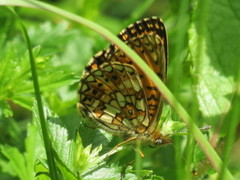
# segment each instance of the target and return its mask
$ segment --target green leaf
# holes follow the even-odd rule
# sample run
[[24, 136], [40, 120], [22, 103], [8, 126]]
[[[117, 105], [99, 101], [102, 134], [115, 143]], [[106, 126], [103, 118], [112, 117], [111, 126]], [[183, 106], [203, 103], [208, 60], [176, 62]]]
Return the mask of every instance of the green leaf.
[[24, 153], [19, 152], [17, 148], [6, 145], [0, 145], [0, 149], [2, 154], [4, 155], [7, 160], [4, 161], [2, 158], [0, 161], [1, 167], [5, 167], [3, 169], [4, 172], [8, 173], [13, 176], [16, 176], [23, 180], [30, 179], [34, 179], [35, 174], [34, 169], [34, 164], [36, 159], [35, 152], [38, 140], [37, 139], [37, 132], [33, 125], [29, 125], [28, 128], [28, 135], [25, 141], [26, 148], [26, 152]]
[[13, 116], [13, 112], [12, 112], [8, 103], [4, 101], [1, 101], [0, 99], [0, 117], [7, 117], [5, 118], [12, 117]]
[[121, 179], [121, 174], [119, 173], [119, 169], [116, 167], [100, 167], [94, 171], [89, 175], [86, 175], [84, 178], [84, 180], [98, 180], [102, 179], [109, 180]]
[[[83, 174], [87, 170], [96, 168], [103, 159], [98, 155], [101, 150], [101, 145], [92, 150], [91, 145], [84, 147], [81, 140], [80, 136], [76, 133], [76, 137], [71, 137], [69, 132], [77, 132], [77, 125], [71, 129], [67, 129], [63, 121], [55, 115], [54, 117], [48, 108], [44, 105], [45, 116], [47, 117], [48, 121], [47, 120], [52, 145], [56, 153], [57, 161], [57, 165], [61, 171], [63, 177], [75, 178], [79, 175]], [[37, 110], [35, 104], [34, 109], [35, 120], [40, 134], [41, 132]], [[40, 159], [42, 163], [46, 160]]]
[[37, 160], [34, 168], [36, 173], [36, 176], [38, 180], [51, 180], [50, 176], [49, 178], [49, 173], [48, 168], [43, 164], [45, 163], [42, 163], [38, 160]]
[[[48, 92], [64, 86], [72, 84], [77, 82], [79, 78], [73, 73], [72, 69], [78, 70], [81, 66], [72, 66], [73, 62], [72, 63], [70, 53], [68, 57], [64, 56], [66, 62], [68, 62], [67, 67], [64, 63], [60, 64], [55, 61], [60, 61], [57, 52], [60, 56], [61, 50], [73, 44], [71, 40], [75, 37], [79, 37], [79, 31], [67, 29], [68, 23], [64, 22], [56, 25], [46, 22], [39, 27], [39, 25], [31, 25], [28, 30], [34, 45], [33, 52], [36, 60], [36, 64], [39, 76], [40, 85], [43, 92]], [[2, 40], [0, 44], [1, 49], [0, 60], [0, 102], [10, 100], [30, 110], [33, 103], [33, 93], [34, 93], [31, 76], [30, 69], [29, 59], [26, 46], [23, 45], [24, 43], [22, 38], [16, 33], [19, 29], [11, 29], [15, 32], [13, 37], [2, 34], [0, 36]], [[5, 113], [8, 117], [12, 113], [7, 111], [6, 106], [0, 106], [1, 107], [0, 114]], [[87, 53], [87, 49], [92, 47], [90, 42], [90, 46], [86, 47], [85, 50]], [[88, 42], [85, 37], [84, 41]], [[76, 51], [75, 54], [80, 52]], [[0, 104], [4, 105], [4, 103]]]
[[186, 124], [180, 121], [173, 121], [172, 118], [172, 111], [169, 105], [165, 105], [163, 108], [163, 109], [158, 126], [162, 135], [172, 136], [173, 135], [177, 135], [179, 131], [183, 129], [184, 128], [186, 128]]
[[[236, 1], [218, 0], [220, 1], [203, 1], [206, 3], [195, 13], [189, 34], [190, 42], [190, 52], [193, 64], [194, 64], [193, 74], [197, 79], [195, 86], [201, 112], [206, 117], [211, 117], [208, 123], [216, 123], [219, 119], [219, 115], [227, 112], [231, 103], [231, 99], [235, 88], [235, 76], [239, 69], [240, 45], [239, 43], [240, 39], [240, 31], [237, 30], [240, 25], [239, 17], [237, 19], [237, 11], [240, 7], [240, 3]], [[199, 2], [197, 7], [204, 3]], [[199, 53], [195, 52], [199, 51]]]

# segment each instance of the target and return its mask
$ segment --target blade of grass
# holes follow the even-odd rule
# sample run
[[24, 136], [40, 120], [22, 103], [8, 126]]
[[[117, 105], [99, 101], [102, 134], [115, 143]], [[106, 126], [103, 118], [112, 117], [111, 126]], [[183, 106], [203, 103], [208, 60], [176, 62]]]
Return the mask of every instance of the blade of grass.
[[[59, 15], [63, 17], [74, 21], [84, 25], [84, 26], [88, 27], [98, 33], [106, 39], [115, 44], [129, 57], [144, 71], [142, 72], [147, 72], [147, 76], [153, 81], [165, 100], [168, 102], [177, 113], [181, 119], [185, 122], [189, 128], [191, 124], [192, 133], [195, 139], [199, 145], [205, 153], [215, 170], [220, 173], [222, 165], [222, 162], [218, 155], [214, 150], [207, 140], [206, 140], [201, 132], [195, 123], [191, 123], [192, 120], [190, 116], [187, 112], [165, 85], [145, 62], [138, 56], [136, 52], [135, 52], [123, 42], [109, 31], [101, 26], [97, 24], [87, 20], [74, 14], [41, 2], [37, 1], [12, 0], [10, 1], [4, 0], [0, 0], [0, 5], [7, 5], [20, 6], [39, 9], [54, 13]], [[226, 178], [230, 180], [234, 178], [227, 168], [226, 171]]]
[[12, 11], [13, 13], [17, 18], [20, 25], [21, 26], [23, 35], [25, 39], [28, 50], [29, 55], [29, 59], [31, 66], [31, 70], [33, 81], [33, 82], [35, 93], [38, 109], [40, 121], [42, 132], [43, 139], [47, 157], [49, 168], [50, 175], [51, 179], [55, 180], [59, 179], [57, 177], [57, 169], [54, 160], [54, 158], [52, 146], [49, 138], [46, 124], [44, 114], [43, 108], [40, 91], [39, 85], [37, 72], [36, 69], [35, 61], [32, 50], [31, 46], [31, 42], [25, 27], [18, 16], [14, 11]]
[[[177, 32], [175, 37], [177, 42], [174, 50], [174, 54], [177, 55], [181, 54], [181, 50], [182, 50], [184, 46], [184, 40], [186, 31], [187, 33], [187, 29], [189, 26], [188, 21], [186, 21], [186, 18], [189, 4], [189, 0], [182, 0], [180, 4], [176, 25]], [[182, 83], [182, 63], [185, 57], [186, 56], [175, 56], [175, 57], [172, 61], [173, 67], [178, 67], [174, 69], [174, 79], [176, 79], [172, 82], [172, 86], [175, 94], [176, 94], [176, 98], [178, 98], [178, 93]], [[191, 161], [189, 160], [192, 154], [188, 153], [186, 153], [186, 161], [184, 162], [177, 156], [175, 156], [175, 161], [177, 172], [177, 178], [178, 180], [185, 179], [189, 173], [190, 172], [188, 168], [184, 169], [184, 165], [185, 163], [185, 167], [190, 167], [190, 165]], [[177, 141], [175, 144], [175, 151], [177, 154], [181, 154], [181, 143]], [[188, 150], [192, 147], [188, 143], [186, 146], [187, 152], [191, 152]], [[188, 139], [193, 137], [189, 136], [188, 135]], [[195, 106], [192, 107], [195, 108]], [[180, 138], [175, 138], [178, 139]]]
[[239, 99], [240, 91], [240, 70], [238, 73], [238, 81], [236, 89], [236, 93], [234, 94], [233, 101], [232, 103], [234, 104], [233, 108], [230, 110], [229, 115], [228, 133], [226, 137], [226, 140], [224, 146], [223, 159], [223, 163], [222, 167], [221, 172], [218, 177], [218, 180], [222, 180], [227, 179], [225, 175], [225, 171], [227, 170], [227, 166], [228, 166], [231, 153], [234, 142], [236, 136], [234, 135], [236, 134], [239, 122], [239, 116], [240, 98]]
[[137, 145], [135, 155], [136, 163], [136, 167], [135, 165], [136, 169], [136, 173], [138, 180], [143, 179], [141, 178], [142, 176], [141, 177], [142, 165], [142, 158], [139, 153], [138, 151], [142, 152], [141, 151], [141, 142], [139, 141], [137, 141]]

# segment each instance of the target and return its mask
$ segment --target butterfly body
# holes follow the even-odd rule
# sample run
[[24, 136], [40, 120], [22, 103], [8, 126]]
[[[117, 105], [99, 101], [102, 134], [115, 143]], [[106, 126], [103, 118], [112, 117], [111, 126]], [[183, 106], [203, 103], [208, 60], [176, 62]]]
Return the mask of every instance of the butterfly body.
[[[153, 81], [147, 77], [141, 69], [115, 45], [113, 44], [108, 48], [98, 53], [91, 59], [82, 76], [79, 92], [79, 98], [78, 107], [80, 111], [85, 117], [89, 117], [92, 124], [105, 130], [115, 135], [120, 135], [125, 137], [125, 139], [138, 140], [153, 145], [166, 144], [172, 142], [169, 138], [161, 134], [157, 128], [161, 113], [163, 104], [163, 99], [160, 93], [155, 86]], [[150, 66], [161, 79], [165, 82], [167, 69], [167, 43], [166, 32], [163, 24], [160, 19], [156, 17], [152, 17], [141, 20], [129, 26], [120, 33], [118, 37], [139, 54], [144, 61]]]

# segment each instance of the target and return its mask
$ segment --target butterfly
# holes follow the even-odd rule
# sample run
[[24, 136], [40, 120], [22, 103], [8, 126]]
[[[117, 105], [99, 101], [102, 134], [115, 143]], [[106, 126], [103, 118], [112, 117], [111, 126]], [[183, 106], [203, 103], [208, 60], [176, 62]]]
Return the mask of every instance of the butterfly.
[[[172, 142], [170, 138], [166, 135], [162, 135], [159, 129], [157, 129], [163, 106], [163, 98], [151, 79], [149, 79], [139, 67], [122, 51], [115, 44], [111, 44], [108, 48], [97, 53], [90, 61], [88, 65], [85, 69], [82, 75], [78, 92], [79, 97], [77, 106], [83, 116], [88, 118], [88, 121], [95, 126], [115, 135], [119, 135], [124, 137], [125, 141], [117, 145], [118, 146], [131, 141], [140, 141], [152, 146], [167, 144]], [[168, 53], [167, 50], [167, 37], [165, 28], [163, 22], [157, 17], [151, 17], [137, 21], [121, 31], [118, 36], [123, 41], [137, 53], [150, 67], [164, 83], [166, 81]]]

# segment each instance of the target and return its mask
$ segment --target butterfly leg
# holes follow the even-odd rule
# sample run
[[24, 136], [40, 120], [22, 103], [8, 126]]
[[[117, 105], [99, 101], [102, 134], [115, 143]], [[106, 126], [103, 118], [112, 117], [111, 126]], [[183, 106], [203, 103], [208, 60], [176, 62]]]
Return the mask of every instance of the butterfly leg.
[[133, 146], [135, 151], [139, 154], [141, 158], [144, 158], [144, 155], [142, 151], [138, 148], [134, 146]]
[[119, 147], [132, 141], [135, 141], [136, 139], [136, 137], [132, 137], [118, 144], [107, 153], [107, 157], [113, 154], [114, 151]]

